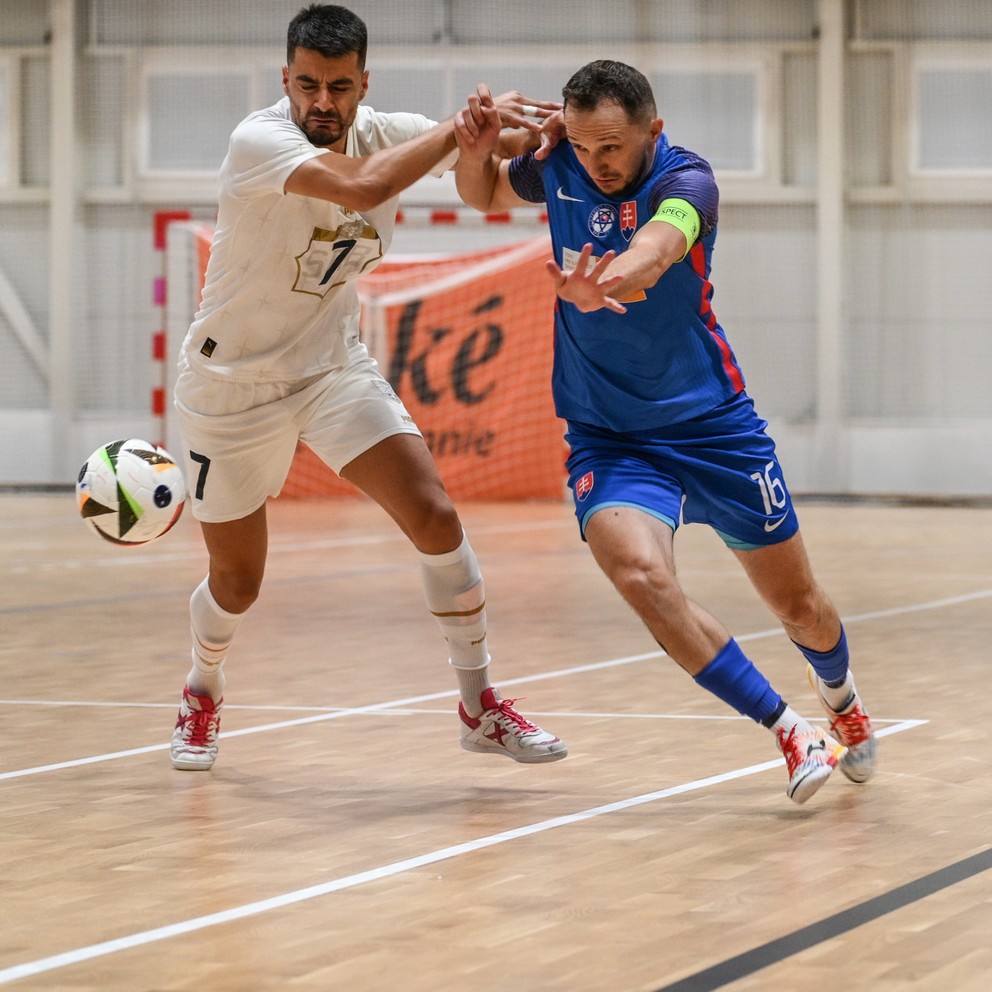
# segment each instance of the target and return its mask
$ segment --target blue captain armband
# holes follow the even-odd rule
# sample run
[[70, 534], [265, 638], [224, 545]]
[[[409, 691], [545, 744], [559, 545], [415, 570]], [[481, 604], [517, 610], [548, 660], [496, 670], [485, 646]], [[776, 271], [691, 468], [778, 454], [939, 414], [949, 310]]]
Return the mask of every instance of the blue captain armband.
[[694, 244], [700, 232], [700, 218], [696, 209], [686, 200], [679, 198], [667, 198], [661, 202], [655, 214], [650, 218], [649, 222], [662, 221], [674, 226], [684, 234], [687, 245], [685, 257]]

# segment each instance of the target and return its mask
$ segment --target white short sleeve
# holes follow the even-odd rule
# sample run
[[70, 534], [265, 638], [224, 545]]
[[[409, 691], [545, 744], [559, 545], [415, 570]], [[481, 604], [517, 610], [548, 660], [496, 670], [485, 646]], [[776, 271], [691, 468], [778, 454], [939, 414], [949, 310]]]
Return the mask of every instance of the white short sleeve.
[[280, 115], [263, 111], [247, 117], [232, 133], [225, 173], [229, 178], [229, 190], [232, 195], [241, 198], [249, 198], [272, 193], [283, 193], [287, 179], [303, 163], [318, 156], [329, 153], [329, 149], [313, 146], [293, 122]]

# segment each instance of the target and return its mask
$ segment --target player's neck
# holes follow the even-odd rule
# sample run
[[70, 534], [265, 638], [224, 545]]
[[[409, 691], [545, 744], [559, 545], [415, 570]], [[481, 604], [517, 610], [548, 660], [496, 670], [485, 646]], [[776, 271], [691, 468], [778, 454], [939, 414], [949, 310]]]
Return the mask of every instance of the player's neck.
[[639, 189], [653, 169], [657, 151], [657, 144], [652, 144], [641, 168], [635, 178], [622, 190], [617, 195], [618, 198], [628, 197]]

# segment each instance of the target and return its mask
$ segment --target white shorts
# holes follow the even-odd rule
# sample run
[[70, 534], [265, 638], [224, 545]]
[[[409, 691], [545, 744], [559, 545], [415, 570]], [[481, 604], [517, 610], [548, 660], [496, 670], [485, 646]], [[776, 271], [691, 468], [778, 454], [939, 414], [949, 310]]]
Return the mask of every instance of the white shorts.
[[202, 522], [223, 522], [243, 518], [260, 507], [268, 497], [278, 496], [288, 475], [299, 439], [336, 472], [384, 438], [401, 433], [421, 435], [410, 414], [371, 358], [366, 355], [344, 367], [300, 381], [267, 383], [226, 382], [204, 376], [181, 361], [175, 394], [192, 514]]

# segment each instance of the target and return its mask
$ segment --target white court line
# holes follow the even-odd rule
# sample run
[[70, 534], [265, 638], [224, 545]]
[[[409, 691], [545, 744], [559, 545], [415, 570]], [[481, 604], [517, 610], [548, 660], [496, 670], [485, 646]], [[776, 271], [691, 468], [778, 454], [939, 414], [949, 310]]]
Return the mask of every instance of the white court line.
[[992, 589], [985, 589], [966, 594], [926, 602], [905, 607], [895, 607], [882, 610], [859, 614], [844, 618], [844, 623], [883, 618], [900, 615], [912, 612], [919, 612], [956, 605], [992, 597]]
[[[355, 715], [409, 707], [418, 703], [454, 697], [459, 690], [448, 690], [440, 692], [362, 707], [337, 711], [231, 731], [225, 731], [223, 736], [227, 738], [282, 729]], [[602, 670], [666, 656], [662, 650], [649, 652], [512, 679], [500, 679], [500, 686], [516, 685]], [[853, 623], [958, 605], [992, 596], [992, 588], [967, 594], [844, 617], [845, 626]], [[0, 773], [0, 781], [150, 753], [164, 749], [168, 744], [159, 744], [57, 763]], [[736, 636], [738, 643], [785, 635], [780, 626], [764, 630]]]
[[[89, 700], [0, 699], [0, 705], [50, 707], [71, 707], [133, 709], [137, 708], [156, 709], [175, 709], [175, 702], [150, 703], [140, 702], [122, 702]], [[325, 713], [350, 711], [348, 707], [338, 706], [276, 705], [266, 704], [252, 705], [242, 704], [225, 704], [224, 711], [242, 710], [251, 711], [316, 712]]]
[[[751, 721], [748, 717], [738, 714], [685, 714], [647, 713], [559, 710], [539, 711], [528, 709], [529, 716], [561, 718], [654, 720]], [[48, 707], [111, 708], [121, 709], [144, 708], [170, 710], [174, 709], [175, 703], [135, 703], [77, 700], [58, 701], [46, 700], [0, 700], [0, 705]], [[273, 712], [336, 713], [343, 716], [370, 712], [347, 707], [275, 705], [225, 704], [224, 712], [237, 710], [249, 712]], [[380, 711], [387, 715], [450, 715], [450, 708], [404, 707]], [[905, 722], [904, 718], [880, 719], [872, 716], [873, 723], [889, 723], [893, 724]], [[255, 733], [261, 728], [250, 728], [236, 733]], [[812, 717], [814, 721], [827, 718]], [[152, 747], [160, 748], [165, 744]]]
[[[782, 765], [785, 760], [780, 758], [634, 797], [494, 834], [279, 895], [177, 923], [147, 930], [17, 965], [0, 970], [0, 985], [196, 931], [276, 910], [316, 898], [401, 874], [406, 872], [547, 831], [630, 809], [663, 799], [767, 771]], [[918, 727], [928, 721], [909, 720], [876, 732], [878, 738]]]
[[[84, 557], [72, 556], [49, 562], [26, 560], [14, 563], [10, 571], [20, 574], [32, 571], [48, 572], [60, 570], [78, 570], [83, 568], [145, 566], [169, 562], [201, 561], [206, 553], [201, 542], [187, 541], [166, 552], [159, 549], [143, 553], [138, 549], [128, 549], [132, 552], [126, 556]], [[301, 552], [379, 545], [398, 544], [408, 545], [410, 540], [398, 529], [395, 533], [361, 534], [311, 539], [288, 532], [272, 538], [268, 548], [268, 557]], [[476, 526], [472, 526], [472, 534], [499, 534], [571, 528], [575, 526], [573, 517], [562, 520], [534, 521]], [[32, 550], [30, 545], [25, 548], [14, 546], [11, 552]], [[409, 564], [415, 567], [416, 561], [411, 559]]]
[[[229, 738], [293, 727], [340, 718], [346, 716], [371, 713], [403, 707], [409, 704], [424, 702], [457, 694], [457, 689], [443, 692], [355, 708], [338, 710], [306, 717], [223, 732], [223, 738]], [[0, 781], [46, 772], [59, 770], [160, 751], [169, 747], [169, 742], [147, 746], [8, 772], [0, 773]]]
[[[458, 696], [458, 689], [451, 689], [424, 695], [359, 707], [320, 713], [312, 716], [223, 732], [224, 739], [338, 719], [346, 716], [368, 714], [404, 708], [421, 703]], [[168, 748], [169, 743], [158, 744], [40, 766], [0, 773], [0, 781], [150, 753]], [[578, 673], [613, 667], [663, 655], [661, 651], [629, 656], [543, 674], [500, 680], [500, 685], [504, 686], [566, 676]]]
[[[386, 703], [359, 709], [339, 710], [332, 713], [223, 732], [224, 739], [319, 722], [339, 717], [384, 712], [388, 715], [442, 714], [450, 711], [403, 708], [393, 708], [394, 704]], [[24, 777], [151, 753], [167, 749], [170, 745], [166, 742], [137, 748], [0, 773], [0, 781]], [[553, 716], [557, 719], [572, 718], [731, 721], [751, 721], [746, 717], [734, 714], [702, 715], [608, 713], [556, 712], [529, 712], [534, 717]], [[872, 716], [873, 724], [902, 724], [908, 721], [901, 719], [879, 719]], [[811, 722], [822, 722], [826, 718], [813, 717]], [[916, 723], [929, 722], [925, 720]]]

